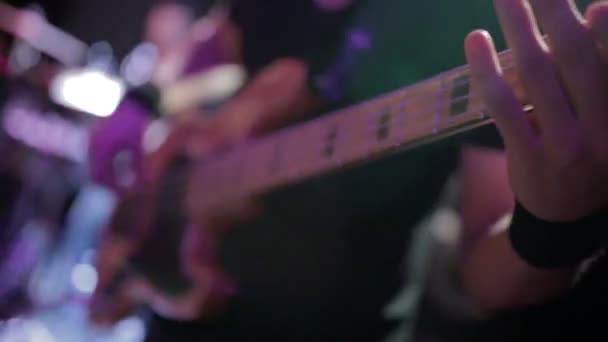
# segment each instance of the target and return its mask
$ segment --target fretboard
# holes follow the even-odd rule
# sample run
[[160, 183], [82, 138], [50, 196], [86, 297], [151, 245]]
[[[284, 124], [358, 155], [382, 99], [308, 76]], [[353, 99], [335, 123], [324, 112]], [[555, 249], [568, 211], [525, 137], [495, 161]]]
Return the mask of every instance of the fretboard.
[[[198, 203], [203, 206], [216, 204], [228, 200], [261, 193], [334, 170], [350, 166], [397, 151], [401, 151], [491, 122], [491, 118], [486, 115], [477, 92], [470, 81], [469, 67], [464, 66], [443, 73], [431, 79], [400, 89], [365, 102], [277, 132], [261, 139], [252, 141], [205, 161], [204, 167], [199, 168], [195, 177], [197, 189], [210, 195], [202, 197], [210, 203]], [[506, 78], [514, 89], [523, 106], [526, 104], [523, 91], [515, 72], [511, 53], [507, 51], [500, 54], [500, 61]]]

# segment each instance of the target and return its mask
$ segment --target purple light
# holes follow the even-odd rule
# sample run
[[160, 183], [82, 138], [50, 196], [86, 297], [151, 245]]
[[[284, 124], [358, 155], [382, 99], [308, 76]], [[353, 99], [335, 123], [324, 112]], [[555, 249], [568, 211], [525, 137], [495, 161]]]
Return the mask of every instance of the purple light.
[[16, 105], [8, 105], [3, 122], [3, 128], [10, 137], [23, 143], [34, 149], [47, 153], [56, 155], [79, 163], [84, 162], [87, 148], [87, 135], [86, 131], [58, 117], [57, 114], [49, 114], [44, 117], [38, 113]]
[[351, 47], [358, 50], [363, 50], [371, 48], [373, 43], [371, 33], [367, 29], [361, 28], [355, 28], [349, 32], [348, 40]]

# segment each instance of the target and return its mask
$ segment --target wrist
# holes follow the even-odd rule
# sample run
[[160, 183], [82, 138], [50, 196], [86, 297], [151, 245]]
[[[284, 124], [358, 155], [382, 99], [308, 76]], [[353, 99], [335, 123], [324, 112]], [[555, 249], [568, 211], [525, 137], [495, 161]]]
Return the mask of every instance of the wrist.
[[539, 268], [562, 268], [575, 266], [596, 253], [605, 245], [608, 235], [608, 213], [600, 211], [574, 221], [562, 222], [554, 222], [540, 219], [523, 207], [520, 203], [516, 203], [509, 231], [509, 238], [511, 245], [517, 254], [530, 265]]

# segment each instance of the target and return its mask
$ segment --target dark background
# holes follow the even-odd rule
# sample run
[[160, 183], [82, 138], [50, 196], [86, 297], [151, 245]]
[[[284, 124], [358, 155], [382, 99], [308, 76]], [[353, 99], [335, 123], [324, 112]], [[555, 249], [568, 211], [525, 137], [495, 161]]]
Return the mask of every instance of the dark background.
[[[110, 42], [117, 56], [121, 57], [127, 54], [132, 47], [139, 41], [147, 10], [151, 7], [155, 0], [44, 0], [35, 2], [43, 7], [50, 22], [64, 29], [87, 43], [92, 43], [104, 40]], [[21, 7], [27, 6], [34, 2], [23, 0], [9, 0], [8, 3]], [[183, 3], [197, 3], [196, 0], [187, 1]]]

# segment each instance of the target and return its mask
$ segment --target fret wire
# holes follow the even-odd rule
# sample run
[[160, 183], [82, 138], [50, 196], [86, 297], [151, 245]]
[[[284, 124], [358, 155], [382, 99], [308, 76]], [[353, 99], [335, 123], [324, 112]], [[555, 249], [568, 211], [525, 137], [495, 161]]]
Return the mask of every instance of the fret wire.
[[[477, 99], [471, 95], [469, 91], [469, 94], [454, 99], [450, 99], [452, 100], [447, 104], [451, 105], [463, 100], [468, 99]], [[467, 81], [463, 81], [462, 84], [458, 84], [461, 85], [470, 85], [473, 83], [469, 80], [465, 80]], [[514, 68], [514, 66], [513, 66], [508, 69], [503, 69], [506, 71], [508, 71]], [[452, 89], [448, 90], [451, 91], [451, 90]]]
[[[458, 86], [470, 84], [470, 79], [463, 79], [462, 81], [458, 81], [454, 83], [454, 86]], [[513, 70], [515, 67], [515, 65], [510, 65], [507, 67], [502, 68], [503, 73], [504, 72]]]
[[[459, 97], [451, 101], [446, 104], [451, 105], [457, 103], [466, 99], [469, 100], [476, 100], [479, 98], [476, 96], [469, 95], [465, 95], [461, 97]], [[429, 114], [433, 114], [434, 112], [434, 110], [431, 110], [420, 113], [417, 113], [419, 117], [426, 116]]]
[[[501, 66], [501, 70], [504, 72], [505, 71], [510, 71], [515, 68], [515, 65], [511, 63], [504, 66]], [[454, 85], [452, 86], [458, 86], [465, 85], [470, 81], [466, 79], [461, 79], [463, 80], [458, 80], [452, 84]], [[446, 74], [449, 74], [451, 72], [446, 72]], [[469, 69], [465, 70], [467, 71], [471, 70]]]
[[[472, 83], [470, 79], [463, 79], [463, 81], [454, 83], [454, 86], [448, 88], [446, 87], [440, 87], [440, 92], [424, 92], [418, 95], [411, 98], [406, 99], [411, 100], [429, 99], [434, 96], [439, 96], [446, 95], [450, 91], [456, 86], [471, 85]], [[477, 99], [471, 96], [469, 92], [469, 94], [451, 100], [446, 104], [451, 105], [463, 100], [468, 99]], [[510, 71], [516, 66], [512, 65], [502, 69], [504, 71]], [[417, 116], [427, 115], [428, 114], [432, 114], [432, 112], [427, 112], [423, 114], [418, 114]], [[403, 98], [400, 99], [403, 100]]]
[[284, 159], [283, 142], [285, 138], [286, 132], [279, 132], [276, 138], [272, 147], [272, 155], [269, 167], [267, 170], [267, 176], [272, 176], [276, 178], [280, 178], [283, 172], [282, 168], [284, 167]]
[[[449, 106], [466, 100], [478, 100], [477, 96], [472, 96], [470, 92], [466, 95], [451, 99], [447, 102], [443, 97], [450, 94], [450, 93], [455, 87], [472, 84], [470, 78], [466, 78], [461, 81], [457, 80], [447, 88], [445, 80], [452, 76], [449, 71], [438, 76], [441, 80], [437, 91], [423, 92], [414, 97], [408, 98], [409, 102], [413, 100], [425, 100], [434, 97], [435, 101], [434, 108], [424, 113], [416, 113], [414, 117], [423, 117], [433, 114], [432, 133], [437, 133], [441, 128], [442, 121], [440, 115], [443, 110], [445, 105]], [[373, 126], [367, 128], [365, 136], [366, 136], [366, 140], [370, 138], [369, 131], [373, 132], [377, 127]], [[509, 65], [503, 68], [503, 71], [509, 71], [514, 68], [514, 65]], [[390, 127], [394, 125], [394, 120], [384, 125]], [[470, 110], [461, 114], [471, 114]], [[403, 97], [399, 100], [403, 101]], [[393, 112], [395, 109], [393, 105]], [[475, 112], [482, 112], [478, 110]]]
[[233, 150], [234, 157], [232, 161], [235, 166], [234, 173], [231, 173], [232, 177], [232, 181], [233, 191], [237, 193], [242, 189], [243, 185], [244, 161], [243, 155], [242, 153], [242, 149], [238, 148]]
[[472, 95], [464, 95], [462, 96], [461, 96], [454, 98], [451, 99], [451, 103], [447, 103], [450, 104], [455, 104], [460, 102], [464, 100], [469, 100], [473, 99]]
[[[409, 97], [401, 98], [401, 100], [406, 99], [410, 100], [421, 99], [428, 99], [433, 96], [437, 95], [433, 92], [423, 92], [420, 94], [415, 94], [417, 95], [411, 98]], [[463, 81], [454, 83], [454, 86], [458, 86], [471, 85], [472, 83], [470, 79], [463, 79]], [[515, 66], [513, 65], [507, 68], [503, 68], [503, 71], [509, 71], [515, 68]], [[451, 91], [454, 87], [448, 87], [450, 88], [442, 89], [443, 90]]]
[[443, 98], [447, 95], [449, 95], [448, 92], [452, 92], [458, 85], [453, 84], [448, 87], [446, 85], [446, 80], [453, 75], [448, 71], [442, 73], [439, 75], [440, 81], [440, 85], [436, 97], [437, 105], [435, 109], [433, 127], [433, 133], [440, 129], [441, 121], [441, 113], [443, 112], [444, 106], [448, 107], [452, 104], [446, 103], [443, 102], [448, 102]]
[[[454, 99], [456, 101], [452, 101], [448, 104], [453, 104], [466, 98], [469, 99], [471, 99], [472, 98], [469, 91], [469, 94], [458, 98]], [[470, 85], [473, 83], [469, 81], [467, 81], [460, 85]]]
[[[412, 94], [405, 94], [408, 96], [400, 96], [398, 100], [389, 99], [392, 96], [398, 96], [400, 92], [415, 91], [415, 87], [422, 87], [424, 83], [415, 84], [406, 88], [396, 90], [392, 93], [379, 98], [370, 100], [367, 104], [374, 109], [376, 115], [379, 104], [374, 106], [374, 102], [390, 102], [389, 108], [392, 114], [400, 114], [394, 112], [397, 110], [406, 109], [403, 114], [407, 113], [407, 102], [418, 100], [426, 100], [433, 96], [435, 97], [434, 105], [435, 109], [425, 114], [416, 114], [417, 117], [424, 116], [428, 114], [434, 114], [434, 117], [441, 118], [441, 111], [445, 100], [441, 98], [446, 95], [456, 87], [472, 84], [470, 78], [463, 78], [462, 81], [455, 79], [453, 83], [448, 87], [445, 82], [458, 72], [458, 69], [445, 72], [437, 76], [426, 81], [430, 83], [434, 80], [439, 79], [439, 87], [434, 91], [422, 91]], [[278, 135], [270, 136], [265, 139], [274, 139], [274, 145], [280, 144], [280, 136], [287, 134], [293, 129], [299, 129], [306, 125], [319, 125], [323, 126], [330, 123], [338, 127], [339, 131], [343, 131], [344, 121], [342, 117], [338, 118], [336, 116], [341, 116], [356, 115], [356, 109], [355, 108], [365, 106], [365, 104], [361, 104], [334, 113], [335, 116], [331, 114], [326, 117], [304, 123], [302, 125], [288, 128], [283, 132], [279, 132]], [[465, 100], [478, 99], [476, 96], [472, 96], [469, 90], [468, 94], [454, 99], [450, 99], [445, 105], [452, 105], [457, 102]], [[450, 130], [454, 126], [440, 127], [441, 122], [433, 122], [433, 133], [441, 133]], [[277, 182], [268, 182], [269, 173], [260, 181], [267, 184], [260, 187], [253, 187], [259, 190], [266, 188], [272, 183]], [[368, 136], [364, 128], [364, 135], [352, 142], [359, 145], [363, 139], [367, 142]], [[502, 72], [508, 72], [516, 66], [510, 63], [502, 67]], [[479, 108], [475, 110], [465, 112], [461, 114], [470, 114], [474, 112], [483, 113], [483, 108]], [[360, 159], [363, 152], [349, 158]], [[386, 124], [390, 127], [394, 125], [395, 119]], [[468, 119], [461, 123], [466, 124], [468, 121], [473, 122], [477, 119]], [[282, 165], [286, 160], [282, 154], [280, 162]], [[471, 69], [464, 69], [463, 74], [469, 73]], [[405, 100], [407, 101], [405, 107], [400, 104]], [[355, 135], [351, 131], [349, 141]], [[300, 178], [296, 176], [294, 177], [288, 177], [287, 179]], [[359, 126], [362, 121], [365, 125], [366, 120], [361, 120]], [[320, 164], [318, 169], [325, 167]], [[365, 116], [370, 116], [369, 110]], [[407, 116], [403, 119], [407, 122]], [[336, 157], [343, 158], [335, 155], [332, 160]], [[277, 158], [274, 155], [272, 159]], [[276, 146], [273, 150], [277, 150]], [[342, 154], [342, 151], [337, 152]], [[282, 180], [279, 184], [283, 183]]]
[[[415, 93], [404, 97], [400, 97], [398, 101], [402, 101], [406, 100], [410, 101], [417, 100], [426, 100], [433, 96], [438, 96], [445, 95], [447, 91], [451, 91], [456, 86], [470, 85], [471, 83], [470, 79], [464, 79], [461, 81], [457, 81], [450, 87], [440, 87], [440, 92], [427, 92], [427, 91]], [[392, 96], [396, 96], [401, 92], [405, 92], [409, 90], [414, 90], [417, 86], [419, 87], [423, 84], [416, 84], [404, 88], [396, 90], [392, 93], [376, 99], [369, 100], [368, 105], [372, 107], [374, 102], [379, 102], [386, 101], [385, 99]], [[440, 77], [444, 80], [458, 69], [445, 72], [424, 82], [430, 82], [434, 79]], [[303, 124], [314, 124], [328, 120], [328, 118], [332, 116], [332, 114]], [[515, 66], [511, 63], [502, 67], [503, 72], [512, 70]], [[337, 115], [341, 114], [347, 116], [350, 109], [348, 108], [334, 113]], [[459, 102], [470, 97], [457, 98]], [[362, 104], [353, 106], [353, 107], [362, 106], [365, 104], [363, 102]], [[362, 139], [367, 139], [367, 135], [366, 133]], [[451, 101], [453, 102], [447, 103], [450, 105], [457, 101]], [[290, 128], [292, 129], [298, 128], [297, 126]], [[467, 72], [470, 70], [466, 69], [463, 71]], [[366, 116], [370, 116], [369, 112]], [[286, 130], [291, 130], [288, 127]], [[391, 102], [395, 102], [393, 99]]]
[[[445, 109], [454, 104], [467, 100], [478, 100], [478, 97], [471, 95], [470, 91], [465, 95], [456, 98], [452, 98], [448, 101], [443, 97], [449, 94], [455, 88], [461, 86], [473, 84], [469, 78], [464, 78], [461, 80], [456, 79], [450, 86], [446, 86], [446, 80], [450, 79], [456, 71], [449, 71], [436, 76], [439, 81], [439, 85], [437, 91], [423, 92], [412, 97], [401, 97], [400, 101], [406, 99], [410, 101], [415, 100], [427, 100], [434, 96], [435, 100], [434, 106], [435, 108], [423, 114], [416, 114], [415, 117], [423, 117], [429, 114], [433, 114], [433, 121], [430, 133], [435, 134], [440, 133], [445, 130], [451, 127], [442, 127], [442, 121], [441, 114]], [[461, 113], [461, 115], [472, 114], [476, 112], [483, 115], [483, 107], [476, 110]], [[502, 67], [503, 72], [507, 72], [516, 67], [512, 64]], [[366, 130], [366, 140], [371, 138], [368, 131], [373, 132], [376, 127], [372, 126]], [[394, 120], [384, 125], [390, 127], [394, 125]], [[462, 122], [473, 121], [477, 119], [468, 119]], [[393, 104], [392, 108], [393, 114], [396, 108]], [[375, 101], [381, 102], [383, 99], [376, 99]], [[469, 69], [463, 71], [468, 73]], [[432, 82], [432, 79], [425, 82]], [[386, 97], [392, 96], [388, 94]], [[402, 106], [397, 107], [402, 109]]]

